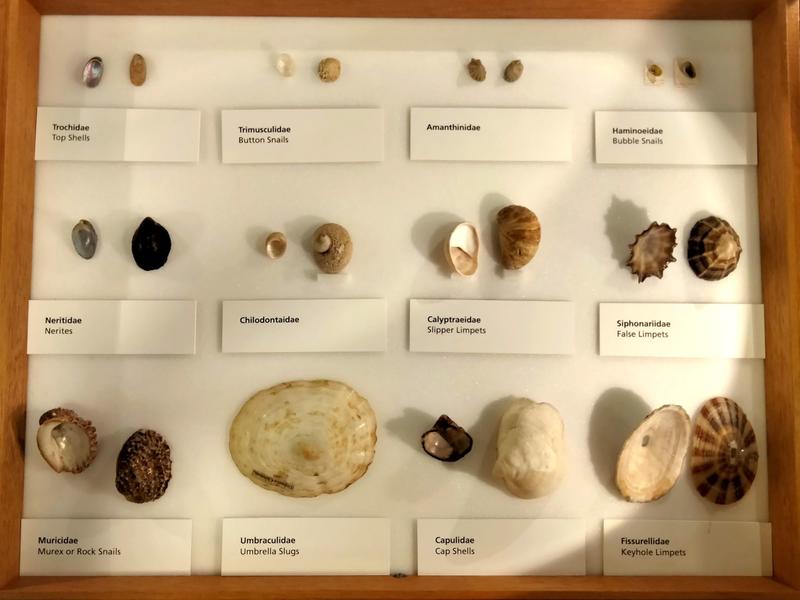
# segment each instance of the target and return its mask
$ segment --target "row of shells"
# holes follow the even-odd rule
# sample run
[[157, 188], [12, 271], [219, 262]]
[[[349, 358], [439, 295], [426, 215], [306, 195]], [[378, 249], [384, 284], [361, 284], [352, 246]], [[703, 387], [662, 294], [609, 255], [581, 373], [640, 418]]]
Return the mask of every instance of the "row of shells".
[[[84, 85], [89, 88], [96, 88], [101, 82], [105, 69], [103, 59], [97, 55], [88, 60], [84, 66], [82, 73], [82, 80]], [[132, 56], [129, 66], [129, 77], [132, 84], [137, 87], [141, 86], [145, 83], [147, 76], [147, 65], [143, 56], [137, 53]]]
[[[166, 228], [148, 216], [143, 219], [135, 231], [131, 240], [131, 252], [137, 266], [143, 270], [150, 271], [159, 269], [167, 263], [172, 247], [171, 236]], [[93, 258], [99, 245], [99, 237], [96, 229], [91, 221], [81, 218], [72, 229], [71, 238], [74, 249], [79, 256], [87, 260]]]

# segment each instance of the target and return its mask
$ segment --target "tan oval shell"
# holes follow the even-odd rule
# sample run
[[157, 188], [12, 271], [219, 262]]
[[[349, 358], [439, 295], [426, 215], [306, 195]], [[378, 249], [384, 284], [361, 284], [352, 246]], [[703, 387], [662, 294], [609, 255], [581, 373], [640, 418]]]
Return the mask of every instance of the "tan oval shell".
[[759, 456], [755, 433], [745, 413], [737, 403], [725, 397], [715, 397], [703, 405], [695, 421], [691, 462], [691, 472], [697, 491], [706, 499], [717, 504], [724, 505], [733, 503], [743, 498], [751, 487], [757, 473]]
[[742, 250], [740, 239], [736, 232], [727, 221], [715, 216], [709, 216], [696, 222], [691, 231], [688, 246], [688, 261], [694, 273], [701, 279], [712, 281], [723, 279], [736, 269]]
[[467, 66], [467, 70], [471, 78], [476, 81], [481, 82], [486, 79], [486, 68], [482, 63], [480, 59], [472, 58]]
[[341, 76], [341, 63], [337, 58], [329, 57], [320, 61], [318, 65], [318, 77], [324, 82], [334, 82]]
[[506, 67], [504, 71], [503, 77], [506, 82], [515, 82], [520, 79], [523, 73], [524, 69], [523, 63], [519, 60], [512, 60]]
[[145, 60], [142, 55], [137, 53], [133, 55], [132, 59], [131, 59], [129, 71], [131, 83], [136, 86], [140, 86], [144, 84], [147, 76], [147, 69]]
[[375, 415], [368, 401], [345, 383], [327, 380], [303, 380], [283, 383], [258, 392], [244, 403], [231, 425], [229, 440], [230, 454], [240, 472], [260, 487], [291, 497], [312, 497], [340, 492], [363, 476], [374, 458], [377, 424]]
[[96, 457], [98, 447], [96, 431], [91, 422], [81, 418], [72, 410], [61, 408], [54, 408], [41, 415], [37, 432], [37, 446], [43, 458], [52, 469], [58, 473], [64, 472], [79, 473], [89, 467]]
[[616, 484], [623, 497], [630, 502], [648, 502], [656, 500], [667, 494], [675, 484], [681, 472], [683, 463], [690, 444], [691, 424], [689, 416], [682, 407], [675, 405], [665, 405], [649, 414], [627, 439], [618, 457], [616, 473]]
[[646, 230], [636, 236], [635, 241], [629, 245], [631, 252], [627, 265], [633, 274], [637, 276], [640, 283], [652, 275], [660, 279], [669, 263], [676, 260], [673, 255], [673, 250], [677, 246], [676, 235], [677, 230], [666, 224], [660, 224], [653, 222]]
[[541, 227], [537, 216], [527, 207], [515, 205], [509, 205], [500, 210], [497, 215], [497, 221], [501, 263], [505, 269], [515, 270], [522, 268], [534, 258], [541, 241]]
[[133, 433], [123, 445], [117, 459], [115, 484], [118, 492], [131, 502], [140, 503], [155, 501], [166, 492], [171, 476], [171, 468], [172, 464], [170, 448], [163, 436], [154, 430], [140, 429]]
[[314, 259], [319, 269], [325, 273], [333, 274], [341, 272], [347, 266], [351, 259], [353, 251], [353, 245], [349, 233], [343, 226], [333, 223], [328, 223], [319, 227], [314, 233], [312, 242]]
[[553, 492], [562, 481], [566, 470], [566, 454], [564, 440], [564, 424], [558, 410], [549, 404], [536, 402], [526, 398], [516, 398], [510, 404], [500, 422], [497, 445], [497, 459], [493, 469], [493, 476], [502, 479], [510, 492], [518, 497], [530, 499], [545, 496]]
[[277, 259], [282, 257], [287, 249], [288, 243], [287, 239], [282, 232], [273, 232], [266, 237], [265, 244], [265, 252], [268, 257], [272, 259]]
[[445, 257], [449, 266], [458, 274], [464, 276], [471, 276], [477, 271], [478, 265], [479, 239], [477, 230], [475, 226], [467, 222], [456, 225], [445, 240], [444, 247]]

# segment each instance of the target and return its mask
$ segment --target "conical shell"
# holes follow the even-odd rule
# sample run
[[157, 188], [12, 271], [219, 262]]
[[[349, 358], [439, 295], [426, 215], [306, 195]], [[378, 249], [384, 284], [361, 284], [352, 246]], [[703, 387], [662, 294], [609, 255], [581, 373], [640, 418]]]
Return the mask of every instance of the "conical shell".
[[646, 230], [636, 236], [635, 241], [629, 245], [631, 252], [627, 265], [633, 274], [637, 276], [640, 283], [652, 275], [660, 279], [669, 263], [676, 260], [673, 255], [673, 250], [677, 246], [676, 235], [677, 230], [669, 227], [669, 225], [653, 222]]
[[666, 405], [650, 413], [628, 438], [623, 447], [617, 462], [616, 483], [621, 494], [628, 502], [649, 502], [661, 498], [671, 490], [680, 475], [685, 456], [689, 447], [691, 431], [690, 417], [682, 407], [674, 405]]
[[450, 267], [458, 274], [464, 276], [471, 276], [477, 271], [478, 265], [479, 239], [476, 227], [469, 223], [461, 223], [454, 227], [446, 239], [444, 245], [445, 258]]
[[523, 206], [509, 205], [498, 212], [497, 219], [501, 263], [505, 269], [515, 270], [522, 268], [534, 258], [541, 241], [541, 228], [540, 223], [535, 213]]
[[287, 496], [309, 497], [340, 492], [365, 474], [374, 457], [377, 424], [375, 415], [368, 401], [344, 383], [327, 380], [301, 381], [280, 384], [256, 393], [241, 408], [230, 427], [229, 446], [231, 456], [240, 472], [261, 487]]
[[130, 502], [141, 503], [150, 502], [158, 499], [166, 492], [171, 476], [171, 454], [169, 445], [159, 433], [153, 430], [141, 429], [131, 435], [123, 445], [117, 459], [115, 484], [118, 491]]
[[759, 455], [755, 433], [746, 415], [739, 405], [730, 399], [722, 397], [714, 397], [703, 405], [695, 421], [691, 462], [691, 472], [697, 491], [709, 501], [722, 505], [730, 504], [738, 501], [747, 493], [756, 477]]
[[37, 446], [43, 458], [52, 469], [58, 473], [64, 472], [79, 473], [86, 469], [94, 460], [97, 454], [97, 437], [95, 429], [90, 421], [82, 419], [72, 410], [61, 408], [54, 408], [41, 415], [37, 432]]
[[736, 232], [727, 221], [714, 216], [710, 216], [700, 220], [692, 227], [688, 245], [688, 261], [694, 273], [701, 279], [713, 281], [723, 279], [736, 269], [742, 250], [740, 239]]

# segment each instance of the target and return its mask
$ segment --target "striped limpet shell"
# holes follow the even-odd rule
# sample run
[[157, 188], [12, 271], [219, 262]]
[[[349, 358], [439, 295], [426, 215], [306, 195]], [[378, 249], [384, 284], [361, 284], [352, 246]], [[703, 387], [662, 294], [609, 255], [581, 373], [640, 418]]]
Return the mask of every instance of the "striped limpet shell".
[[715, 216], [709, 216], [696, 222], [691, 231], [688, 246], [688, 261], [693, 271], [699, 278], [710, 281], [714, 281], [723, 279], [736, 269], [742, 250], [740, 239], [738, 235], [728, 222]]
[[759, 456], [755, 433], [745, 413], [737, 403], [725, 397], [715, 397], [704, 404], [695, 422], [691, 463], [691, 472], [697, 491], [709, 501], [722, 505], [732, 504], [743, 498], [750, 488], [756, 476]]

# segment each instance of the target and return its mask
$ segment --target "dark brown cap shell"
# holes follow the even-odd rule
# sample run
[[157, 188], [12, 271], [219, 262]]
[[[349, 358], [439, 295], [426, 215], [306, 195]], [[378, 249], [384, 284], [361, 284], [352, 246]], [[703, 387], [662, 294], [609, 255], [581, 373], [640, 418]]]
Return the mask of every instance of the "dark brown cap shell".
[[441, 415], [434, 424], [433, 428], [425, 432], [421, 437], [422, 449], [432, 457], [445, 462], [455, 462], [467, 455], [471, 450], [473, 442], [471, 437], [463, 428], [459, 426], [446, 415]]
[[636, 236], [635, 241], [629, 245], [631, 252], [627, 265], [633, 274], [637, 276], [640, 283], [652, 275], [660, 279], [669, 262], [676, 262], [672, 252], [677, 245], [676, 236], [677, 230], [666, 224], [660, 224], [653, 222], [646, 230]]
[[724, 278], [736, 269], [742, 250], [740, 239], [737, 233], [728, 222], [715, 216], [710, 216], [697, 221], [691, 231], [688, 246], [688, 261], [695, 274], [701, 279], [713, 281], [720, 280]]
[[117, 459], [116, 478], [116, 488], [128, 501], [136, 503], [143, 503], [153, 501], [159, 498], [166, 492], [171, 476], [171, 459], [169, 446], [160, 434], [152, 430], [140, 429], [130, 436], [123, 446]]

